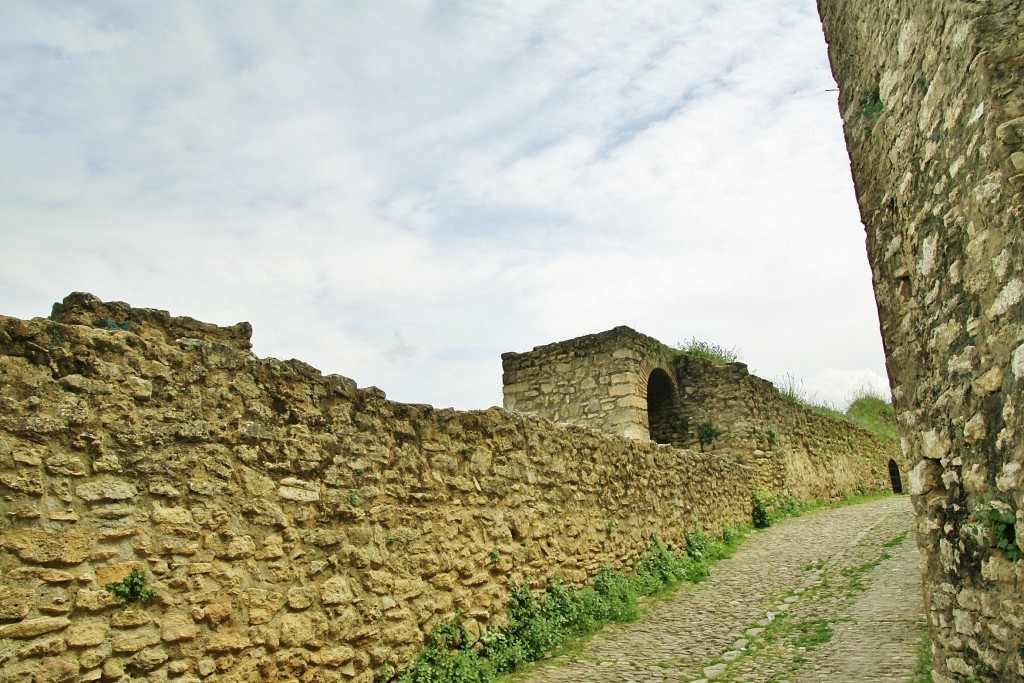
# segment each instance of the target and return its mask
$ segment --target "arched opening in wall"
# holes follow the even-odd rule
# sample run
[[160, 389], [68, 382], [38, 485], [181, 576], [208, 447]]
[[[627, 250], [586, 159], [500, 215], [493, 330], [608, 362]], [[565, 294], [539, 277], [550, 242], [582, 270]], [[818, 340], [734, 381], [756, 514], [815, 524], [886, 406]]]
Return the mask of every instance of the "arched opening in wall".
[[893, 493], [899, 494], [903, 493], [902, 483], [899, 468], [894, 459], [890, 459], [888, 463], [889, 474]]
[[651, 440], [657, 443], [668, 444], [672, 443], [675, 429], [676, 406], [674, 386], [666, 371], [656, 367], [649, 375], [647, 386], [647, 407], [649, 431]]

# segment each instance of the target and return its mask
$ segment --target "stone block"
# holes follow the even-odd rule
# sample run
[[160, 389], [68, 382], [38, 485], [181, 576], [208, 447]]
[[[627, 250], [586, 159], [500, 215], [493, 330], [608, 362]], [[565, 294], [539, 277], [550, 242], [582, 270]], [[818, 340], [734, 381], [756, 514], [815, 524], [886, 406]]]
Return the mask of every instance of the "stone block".
[[8, 624], [0, 625], [0, 638], [28, 638], [65, 629], [71, 624], [70, 620], [65, 617], [39, 617]]
[[104, 617], [87, 617], [76, 619], [64, 633], [66, 644], [71, 647], [90, 647], [100, 645], [106, 640], [110, 630], [108, 619]]

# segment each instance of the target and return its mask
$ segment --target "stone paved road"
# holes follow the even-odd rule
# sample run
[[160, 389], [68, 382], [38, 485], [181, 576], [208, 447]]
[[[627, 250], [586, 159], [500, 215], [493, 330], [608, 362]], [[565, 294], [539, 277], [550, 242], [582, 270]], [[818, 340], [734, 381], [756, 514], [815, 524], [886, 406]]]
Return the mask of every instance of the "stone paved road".
[[641, 622], [606, 628], [574, 656], [554, 659], [516, 680], [531, 683], [619, 683], [652, 681], [779, 682], [841, 681], [845, 683], [911, 681], [923, 618], [917, 551], [912, 535], [913, 512], [907, 497], [894, 497], [838, 509], [816, 511], [752, 534], [732, 557], [713, 566], [708, 582], [683, 587], [671, 598], [652, 604]]

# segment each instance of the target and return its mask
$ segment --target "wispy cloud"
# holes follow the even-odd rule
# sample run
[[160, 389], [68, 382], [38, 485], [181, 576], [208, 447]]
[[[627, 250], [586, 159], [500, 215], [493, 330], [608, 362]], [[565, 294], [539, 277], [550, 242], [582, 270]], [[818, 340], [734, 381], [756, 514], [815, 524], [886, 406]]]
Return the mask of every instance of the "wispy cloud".
[[252, 320], [258, 354], [296, 357], [386, 390], [395, 399], [470, 407], [500, 403], [500, 353], [627, 323], [668, 342], [695, 336], [742, 347], [753, 368], [768, 377], [790, 372], [809, 379], [827, 368], [884, 374], [866, 258], [823, 40], [812, 2], [723, 3], [701, 2], [586, 3], [530, 2], [286, 3], [12, 4], [0, 30], [0, 215], [7, 262], [0, 276], [2, 312], [25, 316], [44, 314], [50, 302], [75, 289], [224, 323]]

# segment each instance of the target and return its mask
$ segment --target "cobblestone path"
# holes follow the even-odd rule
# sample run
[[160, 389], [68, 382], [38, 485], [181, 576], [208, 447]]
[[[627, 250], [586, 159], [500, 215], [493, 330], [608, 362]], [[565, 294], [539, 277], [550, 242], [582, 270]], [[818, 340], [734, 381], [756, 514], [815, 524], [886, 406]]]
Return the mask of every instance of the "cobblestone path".
[[913, 513], [908, 497], [893, 497], [848, 507], [816, 511], [751, 534], [732, 557], [715, 564], [706, 583], [685, 586], [669, 599], [652, 603], [641, 622], [607, 627], [574, 655], [554, 659], [515, 680], [531, 683], [616, 683], [657, 681], [733, 683], [743, 681], [801, 683], [813, 681], [871, 682], [910, 681], [916, 662], [916, 648], [924, 622], [917, 552], [912, 533]]

